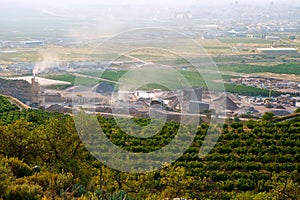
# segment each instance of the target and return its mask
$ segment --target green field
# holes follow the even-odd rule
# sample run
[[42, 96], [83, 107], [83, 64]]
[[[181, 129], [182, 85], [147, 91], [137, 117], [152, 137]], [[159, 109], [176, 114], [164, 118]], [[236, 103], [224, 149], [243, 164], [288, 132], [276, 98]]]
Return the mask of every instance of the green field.
[[250, 38], [223, 38], [225, 39], [220, 39], [219, 38], [220, 42], [227, 44], [236, 44], [240, 43], [245, 44], [272, 44], [273, 41], [269, 40], [262, 39]]
[[[117, 70], [119, 71], [114, 71], [96, 72], [83, 72], [82, 74], [88, 75], [90, 76], [99, 77], [110, 80], [114, 81], [118, 81], [122, 76], [128, 72], [128, 70]], [[180, 70], [179, 73], [183, 75], [184, 77], [190, 81], [196, 81], [200, 78], [201, 78], [198, 73], [196, 73], [193, 71], [184, 70]], [[216, 76], [211, 73], [203, 73], [203, 76], [206, 76], [206, 79], [211, 80], [219, 80], [219, 77]], [[237, 76], [229, 75], [221, 75], [221, 76], [223, 80], [227, 80], [233, 78], [237, 78]]]
[[69, 82], [73, 85], [75, 84], [78, 85], [86, 85], [84, 86], [94, 85], [100, 82], [100, 81], [96, 80], [98, 79], [84, 77], [76, 76], [72, 74], [62, 74], [58, 75], [54, 75], [46, 76], [46, 78], [53, 79], [53, 80], [57, 80]]
[[22, 62], [37, 62], [40, 57], [40, 56], [37, 50], [31, 49], [33, 50], [17, 49], [16, 52], [4, 53], [0, 52], [0, 63], [5, 63]]
[[245, 73], [245, 74], [252, 73], [261, 73], [266, 72], [280, 74], [291, 74], [300, 75], [300, 64], [298, 63], [283, 63], [281, 64], [280, 64], [272, 66], [266, 66], [254, 65], [244, 64], [224, 65], [218, 66], [219, 70], [224, 71], [230, 72]]
[[[162, 84], [158, 84], [154, 82], [150, 84], [140, 85], [139, 89], [147, 89], [149, 90], [154, 89], [171, 90], [175, 90], [183, 87], [187, 87], [188, 85], [193, 86], [201, 87], [207, 90], [207, 86], [209, 83], [209, 88], [214, 91], [218, 91], [225, 87], [225, 91], [237, 94], [249, 96], [269, 96], [269, 90], [267, 90], [249, 86], [226, 83], [223, 86], [220, 82], [220, 77], [211, 73], [205, 72], [200, 75], [198, 72], [185, 70], [182, 70], [178, 72], [184, 77], [187, 82], [184, 84], [185, 81], [183, 79], [183, 83], [180, 83], [179, 79], [173, 77], [169, 74], [163, 73], [155, 73], [154, 80], [161, 80]], [[47, 78], [57, 80], [70, 82], [74, 85], [76, 80], [76, 85], [88, 85], [92, 86], [102, 82], [96, 79], [85, 77], [76, 76], [71, 74], [63, 74], [59, 75], [55, 75], [47, 76]], [[125, 70], [120, 70], [116, 71], [94, 72], [85, 72], [81, 74], [92, 76], [96, 78], [101, 78], [113, 81], [118, 81], [129, 71]], [[227, 80], [233, 78], [237, 78], [237, 76], [227, 75], [222, 75], [222, 80], [226, 81]], [[277, 96], [281, 94], [281, 93], [273, 91], [272, 95]], [[136, 83], [141, 81], [144, 79], [136, 79]], [[64, 89], [65, 87], [63, 86], [57, 89]], [[56, 85], [50, 88], [56, 89]], [[112, 84], [113, 86], [116, 84]]]
[[[220, 77], [215, 75], [211, 73], [205, 72], [200, 75], [198, 72], [186, 70], [180, 70], [179, 72], [188, 82], [192, 86], [197, 86], [206, 89], [208, 84], [210, 85], [210, 89], [218, 91], [222, 88], [222, 84], [214, 81], [219, 81]], [[254, 87], [242, 85], [238, 85], [225, 83], [224, 85], [227, 92], [236, 93], [236, 94], [254, 96], [268, 96], [270, 91]], [[104, 73], [100, 72], [85, 72], [84, 74], [97, 77], [101, 77], [110, 80], [117, 81], [124, 75], [129, 71], [125, 70], [121, 70], [119, 71], [105, 71]], [[182, 87], [181, 86], [178, 80], [174, 81], [173, 77], [169, 77], [162, 75], [161, 79], [165, 79], [164, 81], [168, 85], [172, 87], [167, 90], [175, 90]], [[157, 88], [165, 90], [167, 89], [166, 87], [158, 84], [152, 83], [153, 84], [148, 84], [139, 89], [153, 89]], [[227, 75], [221, 75], [222, 79], [226, 81], [227, 80], [233, 78], [237, 78], [237, 76]], [[277, 96], [281, 94], [277, 92], [273, 92], [273, 96]], [[160, 76], [158, 72], [156, 79]], [[207, 80], [207, 83], [204, 81]]]

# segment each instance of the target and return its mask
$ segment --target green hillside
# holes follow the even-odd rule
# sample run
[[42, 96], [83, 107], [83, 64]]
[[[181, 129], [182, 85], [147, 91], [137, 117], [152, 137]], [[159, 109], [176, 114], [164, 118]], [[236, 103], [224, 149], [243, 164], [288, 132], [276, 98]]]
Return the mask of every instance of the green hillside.
[[[263, 120], [243, 122], [233, 122], [223, 125], [222, 133], [213, 150], [203, 159], [198, 158], [198, 153], [208, 128], [208, 124], [200, 124], [193, 142], [186, 152], [174, 163], [167, 165], [163, 169], [147, 173], [136, 174], [121, 172], [108, 168], [95, 159], [86, 149], [80, 140], [71, 116], [58, 113], [50, 113], [39, 110], [27, 110], [19, 111], [7, 101], [1, 97], [1, 108], [10, 108], [0, 110], [0, 199], [120, 199], [170, 199], [178, 197], [192, 199], [298, 199], [300, 195], [300, 118], [278, 122], [270, 121], [266, 116]], [[157, 135], [144, 139], [131, 136], [119, 129], [113, 118], [106, 118], [98, 116], [98, 120], [107, 137], [116, 145], [131, 152], [149, 152], [160, 148], [170, 143], [177, 133], [179, 124], [174, 122], [168, 122]], [[134, 123], [142, 127], [149, 124], [149, 119], [134, 119]], [[38, 164], [40, 172], [36, 173], [33, 169]], [[188, 130], [189, 124], [182, 125], [184, 129]], [[128, 126], [126, 131], [131, 131], [133, 127]]]

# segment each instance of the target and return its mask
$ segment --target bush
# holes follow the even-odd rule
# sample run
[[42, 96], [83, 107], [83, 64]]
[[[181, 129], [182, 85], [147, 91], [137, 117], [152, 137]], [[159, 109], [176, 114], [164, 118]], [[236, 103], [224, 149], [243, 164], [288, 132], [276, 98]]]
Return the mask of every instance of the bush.
[[17, 184], [27, 184], [25, 183], [32, 184], [37, 184], [42, 187], [44, 191], [48, 191], [52, 196], [59, 195], [63, 191], [65, 191], [73, 187], [75, 183], [75, 179], [71, 173], [62, 173], [58, 174], [49, 172], [42, 172], [38, 174], [37, 174], [27, 177], [21, 178], [17, 180]]
[[274, 114], [270, 112], [266, 112], [262, 117], [261, 119], [267, 121], [272, 121], [270, 120], [274, 119], [275, 115]]
[[101, 199], [112, 200], [130, 200], [131, 198], [123, 191], [116, 191], [113, 193], [105, 192], [98, 190], [97, 191], [93, 193], [89, 193], [87, 196], [83, 196], [77, 199], [80, 200], [97, 200]]
[[22, 199], [23, 200], [36, 200], [41, 199], [42, 195], [43, 195], [43, 191], [41, 186], [37, 185], [21, 184], [23, 185], [14, 185], [7, 189], [9, 190], [6, 192], [5, 199], [10, 200]]
[[246, 122], [246, 126], [250, 129], [253, 129], [255, 127], [256, 123], [254, 120], [249, 120]]
[[13, 175], [10, 168], [6, 166], [8, 165], [3, 163], [2, 164], [2, 160], [0, 160], [0, 199], [4, 197], [5, 192], [9, 186], [10, 186], [13, 179]]
[[10, 170], [14, 173], [12, 174], [18, 178], [30, 175], [32, 170], [31, 169], [26, 163], [24, 163], [18, 159], [16, 158], [3, 158], [1, 161], [6, 164], [8, 164], [6, 165], [12, 169]]
[[235, 129], [237, 129], [244, 126], [243, 125], [243, 124], [239, 122], [235, 122], [230, 125], [230, 126]]

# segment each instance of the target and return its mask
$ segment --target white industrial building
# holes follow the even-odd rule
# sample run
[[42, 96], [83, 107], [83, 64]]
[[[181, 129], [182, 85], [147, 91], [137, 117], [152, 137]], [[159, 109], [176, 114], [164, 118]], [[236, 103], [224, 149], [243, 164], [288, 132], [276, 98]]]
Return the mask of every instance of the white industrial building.
[[257, 48], [257, 52], [266, 54], [279, 55], [294, 55], [298, 54], [298, 49], [296, 48], [276, 48], [273, 47], [269, 48]]

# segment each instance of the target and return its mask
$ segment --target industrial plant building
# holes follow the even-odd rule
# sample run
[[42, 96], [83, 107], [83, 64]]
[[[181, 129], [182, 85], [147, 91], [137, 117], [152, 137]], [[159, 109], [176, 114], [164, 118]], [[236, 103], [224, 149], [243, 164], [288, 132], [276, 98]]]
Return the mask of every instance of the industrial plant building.
[[257, 52], [271, 55], [297, 55], [298, 53], [298, 49], [296, 48], [275, 48], [271, 47], [273, 48], [257, 48]]

